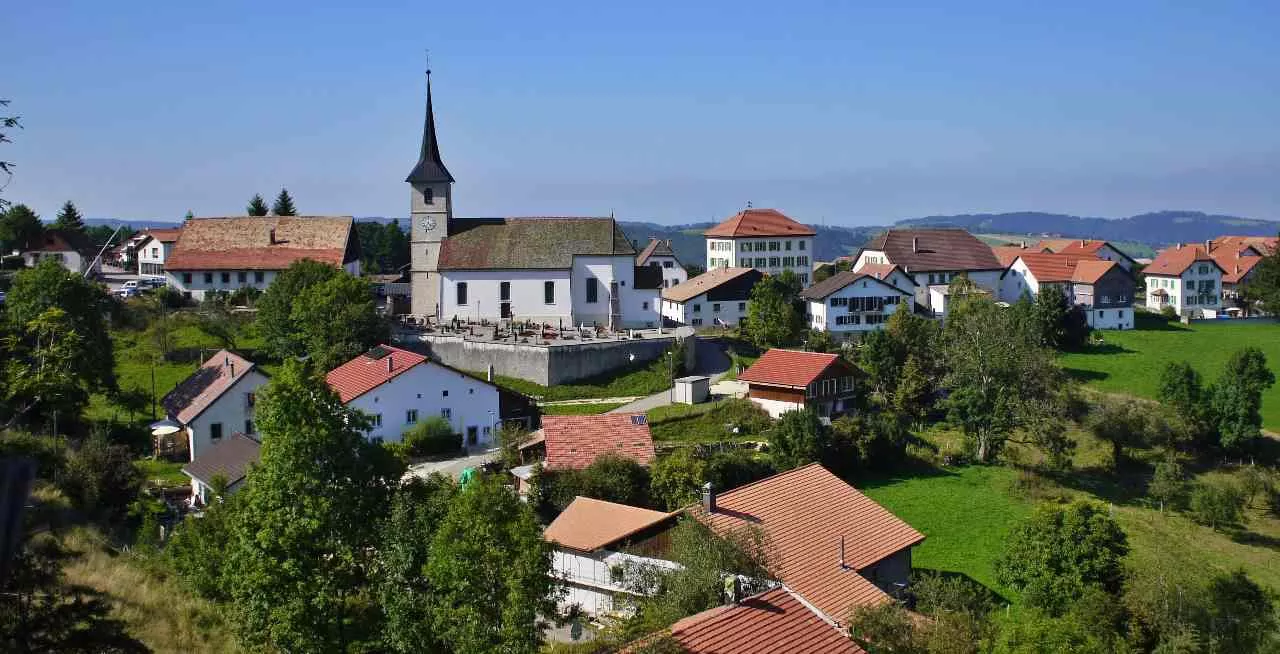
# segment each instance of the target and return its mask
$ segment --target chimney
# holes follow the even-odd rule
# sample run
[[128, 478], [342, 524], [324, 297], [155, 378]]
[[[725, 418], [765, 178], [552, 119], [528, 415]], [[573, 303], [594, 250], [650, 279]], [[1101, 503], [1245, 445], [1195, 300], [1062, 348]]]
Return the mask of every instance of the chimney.
[[495, 372], [495, 367], [491, 364], [487, 366], [487, 372], [486, 377], [491, 384], [494, 380]]
[[839, 544], [839, 564], [841, 569], [845, 569], [848, 567], [846, 563], [845, 556], [845, 536], [841, 534]]
[[1182, 243], [1180, 242], [1176, 244], [1176, 249], [1179, 250], [1182, 248]]
[[913, 252], [919, 252], [919, 248], [918, 237], [912, 237], [912, 246]]
[[393, 354], [388, 354], [386, 358], [386, 368], [388, 373], [391, 373], [393, 370]]
[[1211, 250], [1212, 239], [1205, 241], [1205, 249], [1207, 255]]
[[711, 483], [708, 482], [703, 485], [702, 494], [702, 501], [704, 510], [709, 514], [714, 514], [716, 511], [716, 506], [715, 493]]
[[276, 234], [276, 229], [273, 227], [269, 229], [269, 242], [272, 246], [277, 243]]
[[1081, 247], [1086, 247], [1088, 243], [1087, 239], [1081, 239]]
[[1021, 240], [1020, 243], [1020, 248], [1025, 249], [1027, 248], [1027, 244], [1026, 240]]

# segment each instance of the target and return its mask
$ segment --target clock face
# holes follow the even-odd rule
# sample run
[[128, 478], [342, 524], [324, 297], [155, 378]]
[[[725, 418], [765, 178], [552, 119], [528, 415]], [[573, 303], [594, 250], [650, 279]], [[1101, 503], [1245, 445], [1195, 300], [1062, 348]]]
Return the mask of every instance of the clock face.
[[433, 218], [429, 217], [421, 219], [421, 224], [423, 229], [427, 231], [433, 230], [436, 226], [436, 223]]

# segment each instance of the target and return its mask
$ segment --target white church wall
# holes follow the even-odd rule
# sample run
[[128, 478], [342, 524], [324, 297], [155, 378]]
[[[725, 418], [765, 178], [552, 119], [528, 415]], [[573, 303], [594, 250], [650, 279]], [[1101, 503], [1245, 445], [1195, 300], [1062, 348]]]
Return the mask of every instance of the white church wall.
[[[500, 317], [500, 294], [502, 282], [510, 282], [511, 315], [518, 320], [532, 320], [554, 324], [564, 321], [567, 326], [571, 321], [570, 270], [477, 270], [469, 271], [447, 270], [440, 273], [440, 286], [441, 320], [448, 321], [454, 318], [477, 320], [481, 319], [496, 320]], [[467, 283], [467, 305], [457, 304], [457, 283]], [[544, 302], [545, 282], [553, 282], [553, 303]]]

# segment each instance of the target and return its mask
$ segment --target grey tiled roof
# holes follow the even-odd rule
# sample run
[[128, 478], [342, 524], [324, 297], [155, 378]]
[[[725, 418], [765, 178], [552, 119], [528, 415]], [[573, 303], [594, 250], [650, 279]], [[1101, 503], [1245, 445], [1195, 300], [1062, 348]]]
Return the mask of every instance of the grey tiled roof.
[[574, 256], [590, 255], [607, 256], [618, 255], [635, 256], [636, 251], [612, 217], [523, 217], [519, 218], [489, 218], [455, 219], [451, 221], [450, 235], [442, 244], [438, 267], [442, 270], [539, 269], [570, 269]]

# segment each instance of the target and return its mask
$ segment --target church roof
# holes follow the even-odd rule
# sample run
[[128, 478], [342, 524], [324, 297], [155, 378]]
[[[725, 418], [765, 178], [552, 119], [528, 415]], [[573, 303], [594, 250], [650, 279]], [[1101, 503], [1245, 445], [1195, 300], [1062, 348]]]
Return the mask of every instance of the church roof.
[[419, 160], [405, 180], [409, 183], [422, 183], [455, 182], [454, 178], [443, 164], [439, 150], [434, 120], [430, 79], [430, 71], [427, 75], [427, 98], [422, 145]]
[[438, 266], [440, 270], [536, 269], [570, 269], [575, 256], [636, 256], [636, 251], [612, 217], [522, 217], [518, 218], [489, 218], [455, 219], [451, 221], [450, 236], [442, 242]]

